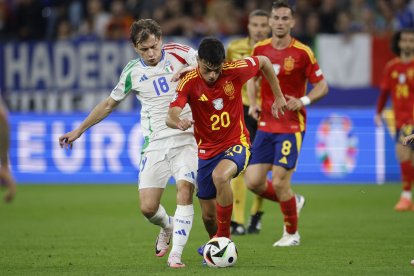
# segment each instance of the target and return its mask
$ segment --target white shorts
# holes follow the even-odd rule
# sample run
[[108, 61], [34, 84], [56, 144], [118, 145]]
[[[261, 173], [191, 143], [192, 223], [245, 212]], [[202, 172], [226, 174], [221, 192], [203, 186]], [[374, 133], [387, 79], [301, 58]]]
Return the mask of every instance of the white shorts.
[[141, 158], [138, 185], [139, 189], [148, 188], [165, 188], [170, 178], [172, 177], [176, 180], [184, 180], [189, 182], [196, 186], [197, 170], [198, 166], [197, 145], [186, 145], [180, 147], [168, 149], [150, 151], [142, 154]]

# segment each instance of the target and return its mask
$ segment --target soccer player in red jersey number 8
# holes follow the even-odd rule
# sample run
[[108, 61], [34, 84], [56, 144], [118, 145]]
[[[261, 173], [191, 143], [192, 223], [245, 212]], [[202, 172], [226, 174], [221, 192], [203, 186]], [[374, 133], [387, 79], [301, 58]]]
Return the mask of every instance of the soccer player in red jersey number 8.
[[[241, 90], [244, 83], [260, 71], [268, 80], [274, 94], [274, 99], [272, 108], [274, 117], [279, 118], [279, 113], [283, 114], [286, 107], [286, 102], [281, 92], [277, 78], [269, 59], [263, 56], [255, 56], [231, 62], [225, 62], [225, 51], [222, 43], [214, 38], [205, 38], [200, 43], [197, 60], [198, 68], [186, 74], [180, 81], [176, 89], [177, 93], [174, 99], [171, 103], [166, 122], [169, 127], [185, 131], [194, 124], [194, 133], [198, 146], [198, 172], [197, 176], [198, 190], [197, 195], [201, 203], [203, 221], [209, 236], [230, 237], [230, 226], [233, 203], [233, 198], [230, 181], [246, 168], [250, 156], [249, 133], [245, 126]], [[193, 120], [179, 118], [183, 108], [188, 102], [193, 112]]]
[[[265, 198], [279, 203], [284, 217], [284, 232], [282, 238], [272, 246], [293, 246], [301, 244], [298, 229], [298, 214], [304, 203], [304, 196], [295, 195], [291, 186], [291, 179], [297, 163], [306, 127], [306, 106], [325, 96], [328, 92], [328, 87], [321, 70], [311, 49], [291, 36], [290, 31], [294, 26], [294, 11], [287, 1], [274, 1], [269, 22], [272, 32], [272, 37], [256, 44], [253, 50], [253, 55], [263, 55], [269, 58], [276, 72], [283, 93], [287, 100], [287, 110], [284, 116], [279, 120], [274, 120], [271, 114], [271, 108], [273, 97], [269, 84], [266, 80], [262, 79], [261, 84], [261, 97], [262, 103], [257, 132], [252, 148], [252, 157], [246, 172], [246, 177], [245, 181], [249, 189]], [[259, 108], [256, 104], [254, 86], [249, 81], [248, 86], [249, 101], [250, 103], [249, 114], [257, 117]], [[306, 95], [308, 80], [313, 86], [312, 90]], [[266, 181], [267, 173], [272, 170], [272, 181]]]

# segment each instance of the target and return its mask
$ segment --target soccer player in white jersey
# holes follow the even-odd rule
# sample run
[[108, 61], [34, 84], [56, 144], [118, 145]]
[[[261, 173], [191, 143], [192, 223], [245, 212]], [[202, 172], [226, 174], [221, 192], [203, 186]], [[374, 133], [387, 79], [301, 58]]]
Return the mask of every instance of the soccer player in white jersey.
[[[168, 260], [168, 266], [175, 268], [180, 268], [185, 266], [181, 261], [182, 251], [188, 239], [193, 222], [194, 212], [192, 198], [196, 183], [197, 163], [197, 147], [192, 129], [184, 131], [168, 128], [165, 123], [170, 103], [173, 99], [177, 83], [170, 80], [181, 72], [189, 65], [196, 65], [196, 51], [190, 47], [174, 43], [163, 45], [161, 28], [158, 23], [151, 19], [142, 19], [132, 23], [130, 37], [136, 52], [141, 58], [130, 61], [124, 69], [117, 84], [110, 95], [95, 107], [78, 128], [61, 136], [59, 142], [62, 148], [72, 148], [73, 142], [77, 139], [89, 128], [98, 123], [110, 114], [119, 103], [127, 97], [130, 93], [134, 93], [141, 104], [141, 125], [145, 141], [142, 150], [138, 185], [141, 211], [150, 222], [161, 227], [155, 246], [156, 256], [161, 257], [167, 253], [172, 235], [172, 247]], [[176, 179], [177, 193], [177, 206], [174, 217], [169, 216], [166, 211], [160, 203], [161, 196], [171, 176]], [[187, 104], [182, 118], [192, 119], [191, 110]]]

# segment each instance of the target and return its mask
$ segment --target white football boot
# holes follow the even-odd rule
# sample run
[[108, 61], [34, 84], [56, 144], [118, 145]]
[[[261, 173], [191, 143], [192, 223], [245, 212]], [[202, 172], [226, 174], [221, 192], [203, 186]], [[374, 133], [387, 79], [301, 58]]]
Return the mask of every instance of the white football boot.
[[[286, 227], [284, 225], [284, 232], [282, 238], [278, 241], [273, 244], [274, 247], [278, 246], [282, 247], [291, 246], [296, 246], [300, 245], [300, 236], [297, 230], [295, 234], [290, 234], [286, 231]], [[305, 200], [304, 196], [297, 194], [295, 196], [296, 202], [297, 214], [298, 218], [301, 211], [305, 204]]]
[[290, 234], [286, 231], [286, 227], [284, 227], [284, 232], [282, 238], [273, 244], [274, 247], [281, 247], [296, 246], [300, 245], [300, 236], [297, 230], [296, 233], [292, 234]]
[[165, 228], [161, 228], [160, 232], [157, 238], [155, 245], [155, 250], [156, 256], [161, 257], [163, 257], [168, 251], [171, 241], [171, 239], [173, 231], [173, 218], [169, 216], [169, 220], [170, 224]]

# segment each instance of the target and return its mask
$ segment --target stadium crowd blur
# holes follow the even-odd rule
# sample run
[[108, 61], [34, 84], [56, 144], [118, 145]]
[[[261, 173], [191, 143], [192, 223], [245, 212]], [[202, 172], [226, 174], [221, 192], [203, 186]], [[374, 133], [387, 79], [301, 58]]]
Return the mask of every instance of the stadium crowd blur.
[[[160, 23], [166, 36], [183, 36], [196, 39], [208, 35], [222, 36], [237, 35], [246, 35], [247, 18], [250, 11], [259, 8], [269, 10], [273, 1], [258, 0], [101, 0], [0, 0], [0, 41], [19, 40], [52, 40], [100, 38], [114, 40], [128, 38], [129, 28], [132, 21], [139, 18], [153, 18]], [[296, 5], [296, 25], [293, 33], [295, 37], [310, 45], [316, 33], [344, 33], [365, 32], [379, 35], [388, 34], [394, 30], [406, 27], [414, 27], [414, 0], [296, 0], [291, 2]]]

